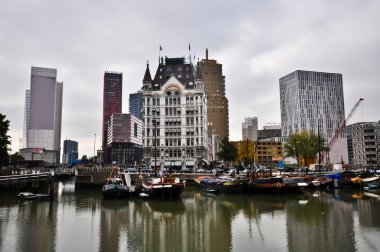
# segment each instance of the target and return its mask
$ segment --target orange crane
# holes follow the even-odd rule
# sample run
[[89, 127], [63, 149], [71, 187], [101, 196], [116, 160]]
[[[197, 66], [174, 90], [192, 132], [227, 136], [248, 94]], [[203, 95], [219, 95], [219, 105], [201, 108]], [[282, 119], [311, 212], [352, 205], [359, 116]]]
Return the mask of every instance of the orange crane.
[[[343, 119], [341, 125], [338, 129], [333, 137], [327, 145], [328, 149], [332, 149], [331, 148], [336, 142], [338, 138], [343, 132], [344, 131], [346, 126], [346, 122], [351, 118], [353, 114], [360, 104], [364, 99], [365, 98], [360, 98], [355, 105], [349, 114], [346, 118], [347, 119]], [[322, 161], [325, 155], [325, 152], [324, 152], [320, 155], [319, 160]]]

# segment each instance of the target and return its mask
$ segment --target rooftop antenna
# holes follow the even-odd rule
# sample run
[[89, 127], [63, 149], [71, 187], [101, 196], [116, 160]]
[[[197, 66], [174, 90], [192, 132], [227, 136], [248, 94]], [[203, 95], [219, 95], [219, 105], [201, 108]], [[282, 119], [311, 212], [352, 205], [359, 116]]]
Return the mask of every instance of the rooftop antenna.
[[159, 54], [158, 61], [160, 65], [160, 57], [161, 59], [160, 55], [161, 50], [162, 52], [162, 47], [160, 43], [159, 46]]

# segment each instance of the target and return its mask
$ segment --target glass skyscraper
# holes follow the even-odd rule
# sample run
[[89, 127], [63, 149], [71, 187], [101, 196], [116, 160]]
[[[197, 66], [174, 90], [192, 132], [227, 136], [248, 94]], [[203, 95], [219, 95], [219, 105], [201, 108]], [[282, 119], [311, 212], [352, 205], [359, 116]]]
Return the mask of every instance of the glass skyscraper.
[[[304, 130], [314, 134], [320, 134], [328, 143], [332, 139], [337, 131], [344, 123], [345, 115], [342, 74], [298, 70], [279, 79], [280, 93], [282, 136], [289, 136], [293, 134]], [[346, 133], [342, 133], [332, 147], [325, 159], [326, 162], [333, 163], [348, 162], [347, 145]]]

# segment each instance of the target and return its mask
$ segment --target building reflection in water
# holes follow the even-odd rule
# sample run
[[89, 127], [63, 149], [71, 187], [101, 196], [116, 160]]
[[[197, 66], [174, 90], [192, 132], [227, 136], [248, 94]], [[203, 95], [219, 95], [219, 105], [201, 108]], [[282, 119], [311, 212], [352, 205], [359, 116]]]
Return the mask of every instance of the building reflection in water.
[[180, 199], [172, 201], [149, 200], [132, 197], [124, 200], [103, 200], [101, 194], [91, 190], [73, 191], [70, 183], [58, 184], [56, 200], [49, 202], [17, 202], [15, 194], [0, 193], [0, 251], [166, 251], [333, 251], [380, 251], [380, 219], [379, 215], [380, 205], [379, 197], [359, 192], [344, 191], [340, 192], [308, 192], [296, 194], [268, 195], [214, 195], [198, 190], [186, 190]]

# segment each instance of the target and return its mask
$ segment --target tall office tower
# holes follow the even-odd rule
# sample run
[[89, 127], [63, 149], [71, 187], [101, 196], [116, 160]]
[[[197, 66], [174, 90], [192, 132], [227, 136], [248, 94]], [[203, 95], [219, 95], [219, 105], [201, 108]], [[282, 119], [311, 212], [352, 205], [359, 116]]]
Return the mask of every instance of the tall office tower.
[[107, 150], [108, 150], [109, 160], [117, 162], [117, 164], [126, 166], [130, 166], [141, 165], [142, 157], [142, 120], [130, 114], [115, 113], [111, 117], [108, 129]]
[[229, 122], [228, 101], [225, 90], [225, 77], [222, 71], [222, 65], [215, 60], [208, 58], [208, 49], [206, 49], [206, 58], [201, 60], [200, 64], [200, 68], [204, 81], [205, 91], [207, 98], [207, 103], [208, 123], [210, 130], [214, 130], [214, 133], [220, 137], [220, 139], [224, 139], [225, 137], [229, 137]]
[[54, 164], [58, 164], [60, 160], [61, 121], [62, 115], [62, 102], [63, 82], [56, 82], [57, 74], [57, 70], [48, 68], [32, 67], [31, 70], [31, 81], [30, 90], [26, 90], [24, 121], [24, 145], [24, 149], [20, 153], [27, 159], [33, 159], [33, 154], [42, 154], [43, 158], [39, 157], [48, 163]]
[[244, 140], [248, 139], [254, 141], [256, 141], [258, 138], [258, 118], [256, 117], [253, 117], [249, 118], [245, 118], [245, 122], [242, 123], [242, 140]]
[[110, 72], [106, 71], [104, 75], [103, 96], [103, 109], [102, 132], [102, 145], [104, 160], [105, 163], [109, 163], [107, 152], [107, 136], [109, 120], [111, 119], [112, 114], [117, 113], [122, 113], [122, 80], [123, 74], [118, 72]]
[[378, 165], [380, 160], [379, 153], [379, 149], [378, 149], [380, 142], [379, 136], [380, 136], [380, 122], [361, 122], [353, 124], [346, 126], [348, 150], [349, 163], [356, 168], [379, 169]]
[[[343, 91], [343, 82], [341, 74], [297, 70], [279, 79], [282, 134], [285, 137], [304, 130], [310, 133], [319, 134], [328, 142], [332, 139], [345, 120], [344, 100]], [[344, 133], [339, 136], [329, 152], [325, 156], [324, 161], [327, 163], [338, 163], [343, 162], [347, 163], [348, 159], [346, 134]]]
[[198, 167], [207, 162], [208, 156], [207, 115], [206, 99], [202, 75], [198, 65], [196, 71], [191, 62], [185, 62], [185, 58], [167, 58], [166, 56], [165, 61], [161, 58], [153, 81], [150, 77], [149, 64], [147, 66], [143, 81], [143, 94], [144, 104], [143, 111], [144, 119], [143, 142], [143, 156], [145, 164], [150, 167], [165, 169], [181, 169], [188, 168], [193, 170]]
[[62, 163], [65, 164], [71, 164], [76, 160], [78, 159], [78, 142], [70, 140], [64, 140], [63, 148]]
[[142, 120], [143, 120], [142, 110], [143, 106], [143, 92], [140, 90], [135, 93], [129, 95], [129, 112], [133, 115], [137, 117]]

